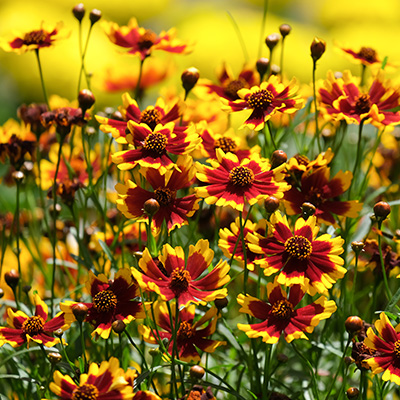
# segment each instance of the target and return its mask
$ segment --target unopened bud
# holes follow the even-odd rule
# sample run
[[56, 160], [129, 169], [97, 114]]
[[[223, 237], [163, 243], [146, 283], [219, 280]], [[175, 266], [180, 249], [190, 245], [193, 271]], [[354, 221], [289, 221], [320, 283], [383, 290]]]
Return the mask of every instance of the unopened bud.
[[1, 299], [4, 295], [4, 291], [1, 287], [0, 289], [0, 297]]
[[82, 113], [84, 117], [84, 115], [86, 110], [90, 109], [95, 102], [95, 98], [93, 94], [90, 90], [86, 89], [84, 89], [79, 92], [78, 97], [79, 107], [82, 109]]
[[152, 348], [149, 350], [149, 354], [153, 357], [155, 357], [160, 354], [160, 350], [156, 348]]
[[281, 71], [280, 67], [278, 65], [274, 64], [272, 64], [271, 67], [271, 75], [279, 75]]
[[183, 72], [181, 76], [182, 85], [186, 92], [188, 93], [196, 84], [200, 76], [198, 69], [194, 68], [195, 67], [190, 67]]
[[346, 391], [346, 395], [348, 399], [357, 399], [359, 395], [359, 390], [353, 386]]
[[92, 25], [93, 25], [98, 21], [101, 19], [102, 15], [101, 11], [97, 9], [93, 9], [90, 13], [89, 18], [90, 20]]
[[344, 359], [345, 364], [348, 366], [354, 363], [355, 361], [352, 357], [348, 356], [347, 355]]
[[326, 49], [326, 42], [323, 40], [316, 37], [315, 37], [312, 42], [310, 48], [311, 52], [311, 56], [314, 61], [315, 62], [321, 58], [321, 57], [324, 53]]
[[13, 269], [11, 269], [11, 270], [5, 273], [4, 276], [5, 281], [9, 287], [10, 286], [13, 290], [17, 287], [20, 277], [20, 276], [17, 270]]
[[59, 363], [62, 359], [62, 357], [60, 353], [54, 352], [50, 352], [47, 356], [51, 364], [55, 365], [55, 364]]
[[27, 294], [28, 294], [32, 287], [30, 286], [32, 285], [24, 285], [22, 288], [23, 292]]
[[84, 5], [83, 3], [79, 3], [72, 9], [73, 14], [78, 21], [81, 22], [85, 14], [85, 10]]
[[381, 220], [381, 221], [387, 218], [391, 211], [391, 208], [389, 204], [385, 202], [381, 201], [377, 203], [374, 206], [373, 210], [377, 220]]
[[264, 207], [267, 212], [267, 213], [271, 214], [278, 210], [280, 203], [279, 199], [278, 199], [273, 196], [269, 196], [264, 202]]
[[315, 214], [316, 210], [316, 208], [312, 203], [308, 202], [304, 202], [301, 207], [302, 211], [302, 215], [303, 219], [307, 219], [311, 216]]
[[347, 332], [351, 334], [354, 334], [361, 330], [363, 326], [363, 321], [360, 317], [356, 316], [350, 316], [346, 319], [345, 323], [345, 327]]
[[265, 40], [265, 42], [268, 48], [269, 48], [271, 52], [273, 49], [278, 43], [281, 38], [281, 37], [278, 33], [274, 33], [269, 35], [268, 35]]
[[276, 150], [272, 153], [271, 158], [271, 168], [273, 169], [283, 164], [287, 161], [287, 154], [282, 150]]
[[225, 298], [217, 299], [214, 300], [215, 307], [219, 310], [221, 310], [227, 306], [228, 304], [228, 300], [226, 296]]
[[143, 209], [146, 214], [150, 216], [152, 216], [156, 214], [160, 208], [160, 204], [159, 203], [156, 199], [151, 198], [147, 200], [146, 200], [143, 206]]
[[112, 328], [115, 333], [120, 334], [125, 330], [126, 326], [126, 324], [121, 320], [115, 320], [112, 324]]
[[284, 39], [287, 35], [288, 36], [292, 29], [290, 25], [288, 24], [281, 24], [279, 28], [280, 33]]
[[257, 60], [256, 64], [256, 68], [261, 78], [265, 75], [268, 70], [270, 61], [269, 60], [268, 58], [261, 58]]
[[64, 332], [63, 331], [63, 330], [59, 328], [60, 329], [58, 329], [53, 332], [56, 337], [60, 338], [62, 337]]
[[13, 179], [17, 182], [22, 182], [22, 179], [23, 181], [25, 175], [24, 174], [22, 171], [14, 171], [12, 174]]
[[190, 369], [189, 373], [190, 373], [191, 378], [196, 379], [200, 379], [204, 376], [205, 372], [204, 368], [198, 365], [193, 365]]
[[72, 311], [76, 319], [79, 323], [82, 323], [85, 319], [87, 315], [88, 311], [88, 307], [84, 304], [82, 303], [78, 303], [72, 306]]
[[357, 255], [363, 250], [365, 246], [364, 242], [360, 241], [353, 241], [351, 244], [352, 249]]

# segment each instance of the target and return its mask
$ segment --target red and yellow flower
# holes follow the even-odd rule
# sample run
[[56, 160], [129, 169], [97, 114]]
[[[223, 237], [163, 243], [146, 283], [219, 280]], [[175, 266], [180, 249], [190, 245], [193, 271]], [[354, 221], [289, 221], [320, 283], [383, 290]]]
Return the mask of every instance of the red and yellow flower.
[[237, 92], [240, 100], [230, 101], [223, 99], [225, 105], [223, 108], [225, 111], [234, 112], [245, 110], [252, 110], [251, 114], [246, 120], [241, 127], [246, 126], [257, 131], [263, 129], [266, 121], [270, 119], [272, 115], [278, 112], [285, 113], [293, 113], [303, 107], [303, 99], [295, 95], [297, 88], [293, 79], [287, 86], [279, 81], [277, 76], [272, 75], [267, 82], [262, 82], [260, 86], [254, 86], [250, 89], [242, 89]]
[[367, 332], [367, 337], [364, 341], [365, 345], [374, 351], [372, 357], [365, 359], [363, 362], [369, 366], [373, 374], [377, 374], [383, 372], [382, 379], [385, 381], [390, 381], [400, 385], [400, 324], [394, 328], [385, 313], [383, 311], [380, 315], [380, 319], [375, 322], [375, 327], [378, 333], [379, 334], [374, 333], [373, 329], [369, 328]]
[[186, 262], [183, 248], [179, 246], [174, 248], [167, 244], [163, 246], [161, 253], [157, 258], [153, 259], [150, 254], [147, 248], [144, 250], [143, 255], [139, 262], [139, 266], [142, 272], [132, 267], [132, 273], [135, 278], [143, 290], [155, 292], [164, 300], [168, 301], [176, 298], [180, 305], [188, 305], [189, 303], [204, 304], [217, 298], [223, 298], [227, 296], [227, 288], [222, 288], [230, 279], [228, 273], [230, 268], [226, 261], [220, 260], [214, 268], [209, 273], [207, 270], [211, 263], [214, 257], [214, 251], [209, 248], [209, 241], [201, 239], [194, 246], [190, 244], [189, 253]]
[[40, 298], [36, 293], [34, 296], [35, 311], [35, 315], [30, 317], [23, 312], [19, 310], [15, 312], [9, 307], [7, 311], [8, 316], [7, 321], [8, 327], [0, 327], [0, 347], [7, 343], [14, 347], [18, 347], [26, 343], [28, 348], [31, 342], [35, 342], [43, 345], [47, 347], [51, 347], [60, 342], [60, 338], [54, 338], [51, 334], [60, 329], [64, 331], [68, 329], [70, 325], [66, 320], [64, 312], [60, 312], [53, 318], [48, 321], [48, 307]]
[[322, 296], [312, 303], [303, 307], [296, 308], [304, 296], [305, 292], [300, 285], [295, 285], [290, 288], [289, 297], [286, 293], [276, 280], [267, 284], [268, 302], [263, 301], [249, 295], [240, 294], [237, 299], [242, 308], [238, 311], [241, 311], [263, 321], [262, 322], [253, 324], [238, 324], [238, 328], [246, 333], [247, 337], [254, 338], [261, 337], [264, 342], [272, 344], [278, 342], [281, 335], [283, 332], [285, 340], [289, 343], [295, 339], [309, 339], [305, 333], [311, 333], [321, 320], [329, 318], [337, 309], [335, 302]]
[[[92, 302], [81, 302], [88, 308], [88, 312], [85, 321], [90, 323], [96, 329], [92, 332], [92, 336], [108, 339], [112, 328], [112, 323], [117, 320], [123, 321], [126, 325], [135, 319], [141, 319], [145, 318], [143, 303], [133, 300], [140, 295], [140, 291], [137, 282], [133, 279], [129, 269], [123, 267], [115, 275], [114, 280], [110, 280], [103, 274], [95, 276], [93, 272], [89, 270], [89, 279], [85, 285], [92, 298]], [[72, 301], [66, 301], [60, 304], [61, 309], [67, 314], [71, 322], [75, 320], [72, 310], [73, 306], [79, 303]]]
[[268, 161], [254, 154], [250, 157], [239, 161], [238, 157], [232, 153], [225, 154], [221, 149], [216, 149], [217, 160], [209, 160], [211, 167], [197, 163], [197, 167], [199, 171], [196, 176], [201, 181], [208, 185], [196, 188], [196, 194], [204, 199], [207, 204], [215, 204], [218, 206], [229, 206], [237, 210], [243, 211], [245, 202], [251, 205], [255, 204], [260, 200], [272, 196], [280, 199], [283, 195], [283, 191], [287, 190], [291, 187], [283, 180], [284, 176], [282, 172], [285, 167], [284, 164], [272, 170]]
[[340, 256], [343, 252], [344, 240], [340, 237], [332, 238], [328, 233], [317, 237], [320, 228], [316, 225], [316, 216], [311, 216], [306, 220], [298, 218], [295, 225], [293, 234], [290, 228], [286, 216], [282, 216], [278, 211], [271, 216], [271, 223], [268, 230], [269, 236], [263, 237], [257, 234], [248, 234], [249, 245], [250, 251], [266, 256], [254, 262], [263, 268], [266, 276], [278, 273], [277, 282], [283, 285], [290, 286], [297, 284], [307, 287], [310, 294], [326, 292], [337, 280], [343, 277], [347, 270], [343, 267], [344, 261]]
[[120, 197], [117, 201], [118, 208], [126, 217], [142, 221], [147, 219], [147, 215], [144, 210], [144, 203], [148, 200], [152, 199], [156, 200], [159, 206], [158, 210], [152, 217], [156, 231], [159, 232], [165, 220], [169, 232], [170, 231], [187, 223], [188, 217], [192, 216], [198, 208], [199, 199], [193, 194], [181, 197], [178, 196], [179, 190], [190, 187], [195, 177], [195, 169], [193, 165], [193, 159], [189, 156], [180, 156], [175, 163], [176, 167], [172, 170], [168, 170], [165, 174], [161, 174], [159, 170], [152, 168], [141, 168], [140, 172], [153, 189], [152, 191], [146, 190], [139, 185], [129, 180], [126, 185], [120, 184], [115, 185]]
[[[218, 315], [218, 311], [215, 307], [210, 309], [199, 319], [195, 322], [195, 306], [193, 303], [179, 311], [179, 326], [176, 336], [176, 346], [178, 353], [177, 355], [180, 360], [188, 362], [199, 362], [201, 358], [198, 349], [208, 353], [214, 352], [217, 347], [227, 344], [225, 342], [208, 339], [216, 330]], [[158, 339], [168, 339], [168, 353], [172, 355], [174, 346], [173, 331], [177, 322], [177, 317], [175, 314], [175, 307], [171, 307], [172, 313], [172, 319], [170, 317], [166, 303], [162, 303], [156, 302], [154, 306], [154, 316], [156, 325], [162, 329], [157, 329], [157, 333], [153, 332], [150, 328], [142, 325], [138, 328], [146, 342], [153, 343], [158, 343]]]
[[358, 52], [350, 48], [340, 47], [341, 50], [348, 55], [350, 60], [357, 64], [361, 64], [365, 66], [370, 66], [376, 64], [382, 64], [383, 60], [378, 55], [375, 49], [368, 47], [362, 46]]

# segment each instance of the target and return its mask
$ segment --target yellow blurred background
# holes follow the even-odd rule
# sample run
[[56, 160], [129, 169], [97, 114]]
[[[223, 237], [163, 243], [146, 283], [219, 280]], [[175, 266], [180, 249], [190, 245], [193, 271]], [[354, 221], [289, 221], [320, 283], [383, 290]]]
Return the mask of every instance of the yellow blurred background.
[[[140, 25], [157, 32], [174, 27], [178, 29], [178, 38], [196, 43], [191, 55], [170, 55], [154, 52], [152, 58], [163, 60], [172, 58], [177, 72], [169, 83], [177, 83], [181, 73], [186, 67], [194, 66], [198, 68], [202, 77], [215, 80], [215, 70], [224, 62], [231, 66], [234, 72], [238, 74], [246, 60], [254, 65], [259, 56], [268, 57], [268, 50], [263, 41], [268, 34], [278, 32], [279, 24], [286, 23], [292, 25], [292, 31], [285, 41], [284, 73], [289, 78], [295, 75], [301, 83], [310, 83], [312, 66], [309, 47], [315, 35], [327, 42], [327, 51], [318, 63], [317, 78], [324, 78], [328, 69], [336, 70], [351, 69], [354, 74], [359, 74], [360, 67], [352, 63], [337, 50], [337, 44], [353, 48], [357, 51], [363, 46], [374, 48], [382, 58], [388, 56], [389, 62], [400, 64], [400, 27], [398, 20], [400, 13], [400, 0], [386, 0], [378, 2], [374, 0], [269, 0], [265, 31], [260, 31], [265, 0], [112, 0], [85, 0], [86, 15], [83, 21], [83, 35], [85, 39], [89, 25], [88, 16], [91, 9], [96, 8], [102, 11], [102, 20], [113, 21], [125, 26], [131, 17], [136, 17]], [[48, 94], [57, 94], [70, 100], [76, 98], [79, 66], [78, 25], [72, 14], [72, 9], [78, 2], [70, 0], [0, 0], [0, 37], [12, 39], [14, 33], [38, 29], [42, 21], [52, 25], [62, 20], [66, 31], [71, 33], [67, 39], [58, 41], [54, 47], [41, 50], [41, 58]], [[22, 102], [41, 102], [43, 99], [34, 51], [19, 55], [0, 50], [0, 124], [4, 123], [7, 118], [15, 117], [16, 109]], [[94, 26], [86, 59], [86, 67], [93, 75], [93, 91], [98, 101], [98, 107], [120, 105], [120, 94], [106, 94], [99, 83], [107, 67], [120, 69], [136, 75], [139, 63], [137, 58], [123, 54], [115, 45], [111, 44], [99, 23]], [[242, 49], [235, 24], [244, 40], [246, 51]], [[272, 60], [279, 64], [280, 47]]]

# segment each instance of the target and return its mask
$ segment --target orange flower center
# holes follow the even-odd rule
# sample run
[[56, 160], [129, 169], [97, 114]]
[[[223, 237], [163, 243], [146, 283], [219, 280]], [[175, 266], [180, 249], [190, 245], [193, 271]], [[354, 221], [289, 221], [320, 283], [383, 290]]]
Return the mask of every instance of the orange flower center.
[[45, 322], [41, 316], [32, 316], [23, 322], [22, 327], [23, 332], [28, 335], [33, 336], [41, 333], [43, 330]]
[[371, 63], [373, 63], [377, 61], [376, 52], [374, 49], [367, 47], [361, 47], [360, 52], [359, 50], [358, 56]]
[[24, 35], [23, 41], [25, 45], [31, 45], [33, 44], [38, 45], [43, 44], [47, 37], [47, 34], [42, 30], [36, 30], [29, 32]]
[[186, 321], [182, 321], [179, 327], [177, 334], [177, 340], [179, 341], [183, 341], [191, 338], [194, 334], [193, 329], [191, 324]]
[[242, 186], [242, 187], [246, 186], [250, 184], [254, 181], [254, 175], [253, 171], [249, 168], [245, 166], [235, 166], [229, 174], [229, 179], [232, 184], [236, 186]]
[[271, 103], [274, 98], [274, 97], [273, 93], [268, 90], [264, 89], [263, 89], [253, 93], [248, 97], [247, 102], [250, 108], [257, 109], [266, 109]]
[[234, 152], [237, 148], [237, 146], [234, 140], [230, 138], [226, 137], [222, 137], [214, 141], [214, 148], [221, 148], [225, 153], [230, 152]]
[[103, 290], [96, 294], [93, 298], [93, 304], [95, 309], [99, 312], [108, 312], [116, 308], [117, 302], [117, 298], [113, 291], [109, 290]]
[[239, 78], [238, 80], [233, 80], [228, 83], [224, 90], [225, 94], [230, 98], [235, 100], [239, 98], [237, 94], [238, 91], [243, 88], [247, 86], [244, 80]]
[[170, 204], [171, 202], [175, 197], [175, 191], [172, 191], [168, 188], [159, 188], [154, 191], [155, 198], [158, 202], [161, 205], [166, 206]]
[[394, 354], [396, 357], [396, 358], [400, 359], [400, 340], [397, 340], [394, 344], [394, 348], [393, 350]]
[[99, 394], [98, 390], [94, 385], [90, 384], [84, 384], [81, 386], [76, 388], [73, 392], [72, 396], [72, 400], [95, 400], [98, 398], [98, 394]]
[[145, 138], [144, 145], [143, 147], [147, 150], [153, 151], [159, 154], [163, 153], [165, 149], [168, 142], [167, 138], [164, 134], [157, 132], [152, 132]]
[[370, 96], [367, 94], [361, 94], [357, 99], [356, 101], [355, 108], [356, 113], [362, 115], [360, 114], [368, 113], [371, 107]]
[[153, 131], [156, 126], [161, 120], [162, 116], [159, 110], [158, 110], [154, 108], [149, 108], [151, 109], [144, 110], [141, 114], [140, 119], [140, 123], [144, 123], [147, 124]]
[[272, 315], [280, 319], [290, 319], [294, 311], [293, 306], [288, 300], [284, 299], [280, 300], [279, 300], [272, 305], [271, 311]]
[[143, 35], [142, 34], [138, 41], [138, 47], [142, 50], [150, 49], [153, 46], [157, 39], [157, 35], [152, 31], [150, 30], [146, 30]]
[[312, 251], [312, 245], [310, 241], [306, 238], [302, 236], [298, 236], [296, 235], [286, 240], [284, 245], [286, 253], [287, 252], [293, 257], [298, 258], [296, 259], [302, 260], [307, 258], [311, 255]]
[[170, 289], [174, 292], [175, 296], [175, 297], [179, 297], [180, 294], [187, 291], [191, 278], [190, 273], [186, 270], [182, 268], [181, 269], [177, 268], [172, 271], [170, 278], [171, 278], [171, 280], [169, 286]]

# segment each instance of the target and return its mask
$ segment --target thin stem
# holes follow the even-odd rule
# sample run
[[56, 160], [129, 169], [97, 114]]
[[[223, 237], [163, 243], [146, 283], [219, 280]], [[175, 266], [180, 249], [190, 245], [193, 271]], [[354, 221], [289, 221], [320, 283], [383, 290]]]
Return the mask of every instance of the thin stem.
[[136, 86], [134, 96], [135, 100], [138, 100], [140, 93], [140, 86], [143, 72], [143, 68], [144, 60], [146, 59], [144, 59], [140, 61], [139, 72], [138, 80]]
[[[80, 49], [81, 57], [81, 66], [79, 74], [78, 83], [78, 92], [79, 94], [81, 84], [82, 76], [83, 71], [85, 71], [85, 67], [84, 63], [86, 54], [87, 53], [88, 45], [92, 29], [93, 25], [92, 23], [89, 28], [89, 29], [83, 53], [82, 53]], [[86, 80], [88, 88], [90, 89], [90, 83], [87, 74], [85, 73]]]
[[[382, 273], [383, 277], [385, 290], [387, 298], [390, 302], [393, 296], [390, 289], [388, 282], [386, 270], [382, 251], [381, 239], [381, 235], [379, 233], [378, 238], [378, 244], [380, 260], [382, 269]], [[378, 229], [381, 230], [382, 221], [378, 221]]]
[[14, 216], [16, 224], [16, 244], [17, 248], [16, 249], [17, 255], [18, 273], [20, 278], [18, 282], [18, 293], [17, 292], [17, 287], [15, 290], [15, 299], [17, 307], [19, 309], [17, 294], [21, 292], [21, 280], [22, 276], [21, 265], [20, 255], [21, 251], [20, 246], [20, 231], [21, 233], [20, 224], [20, 187], [21, 183], [20, 179], [17, 179], [16, 182], [17, 193], [16, 194], [16, 212]]
[[313, 60], [313, 70], [312, 74], [313, 92], [314, 109], [315, 125], [315, 135], [313, 139], [314, 141], [315, 137], [317, 139], [318, 151], [321, 152], [320, 135], [318, 123], [318, 109], [317, 105], [316, 88], [316, 62], [317, 61]]
[[268, 9], [268, 0], [264, 0], [263, 14], [261, 26], [259, 43], [258, 56], [258, 58], [260, 58], [262, 53], [262, 47], [264, 43], [265, 28], [266, 24]]
[[84, 369], [86, 373], [88, 365], [88, 364], [86, 356], [86, 351], [84, 335], [83, 326], [82, 322], [79, 321], [80, 334], [81, 340], [82, 354], [84, 362]]
[[247, 267], [247, 254], [246, 247], [244, 239], [244, 230], [243, 219], [243, 215], [242, 211], [239, 212], [240, 230], [240, 236], [242, 244], [242, 248], [244, 260], [244, 282], [243, 287], [244, 293], [246, 296], [247, 292], [247, 283], [248, 279], [249, 271]]
[[35, 52], [38, 65], [41, 83], [43, 93], [45, 101], [45, 103], [47, 104], [49, 111], [50, 109], [50, 107], [47, 95], [47, 91], [46, 91], [44, 79], [43, 74], [39, 53], [39, 49], [35, 49]]
[[[265, 124], [267, 128], [268, 129], [272, 144], [274, 148], [274, 150], [277, 150], [277, 146], [274, 140], [272, 131], [269, 119]], [[264, 131], [265, 133], [265, 130]]]
[[282, 40], [281, 50], [280, 61], [280, 72], [281, 78], [283, 81], [283, 68], [284, 52], [284, 46], [285, 38], [283, 35]]

